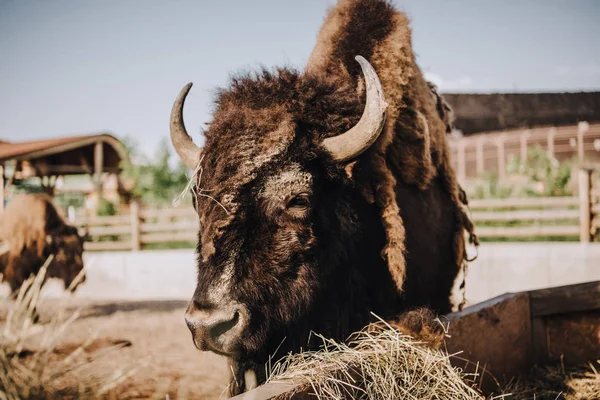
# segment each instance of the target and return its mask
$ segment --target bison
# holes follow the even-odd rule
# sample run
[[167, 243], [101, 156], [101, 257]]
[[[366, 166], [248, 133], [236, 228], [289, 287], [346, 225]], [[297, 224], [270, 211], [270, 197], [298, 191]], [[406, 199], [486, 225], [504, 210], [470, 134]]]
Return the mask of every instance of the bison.
[[465, 211], [466, 199], [451, 166], [446, 134], [452, 131], [451, 111], [432, 85], [425, 80], [413, 56], [408, 18], [383, 0], [341, 0], [329, 12], [304, 72], [285, 68], [243, 74], [233, 78], [230, 87], [219, 91], [213, 118], [204, 134], [205, 146], [199, 149], [185, 130], [182, 111], [191, 83], [183, 88], [173, 106], [170, 122], [170, 138], [180, 158], [194, 170], [193, 202], [200, 221], [197, 249], [197, 287], [184, 317], [197, 348], [229, 356], [233, 372], [231, 394], [239, 393], [266, 379], [265, 364], [285, 354], [311, 348], [308, 338], [311, 331], [342, 340], [374, 319], [372, 313], [386, 319], [420, 306], [441, 314], [452, 310], [451, 293], [466, 262], [466, 236], [476, 243], [473, 227]]
[[80, 274], [84, 267], [82, 258], [84, 238], [79, 235], [76, 228], [65, 223], [54, 206], [49, 196], [40, 194], [26, 194], [15, 196], [0, 216], [0, 271], [3, 275], [3, 281], [8, 282], [13, 293], [17, 292], [27, 278], [38, 273], [40, 269], [50, 255], [54, 256], [47, 269], [46, 278], [59, 278], [63, 280], [65, 289], [69, 288], [76, 289], [77, 285], [85, 280], [85, 274], [74, 283], [75, 278]]

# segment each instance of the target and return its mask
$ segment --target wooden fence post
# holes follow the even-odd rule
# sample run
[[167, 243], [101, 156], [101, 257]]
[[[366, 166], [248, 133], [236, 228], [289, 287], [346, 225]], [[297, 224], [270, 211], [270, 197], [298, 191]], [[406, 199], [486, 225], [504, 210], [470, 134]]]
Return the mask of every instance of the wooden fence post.
[[527, 152], [528, 148], [527, 145], [527, 141], [531, 133], [532, 132], [528, 129], [522, 132], [520, 136], [520, 165], [519, 170], [520, 168], [520, 173], [525, 173], [526, 168], [527, 164]]
[[589, 128], [589, 124], [586, 122], [579, 122], [578, 125], [577, 134], [578, 156], [579, 166], [582, 167], [584, 162], [584, 142], [583, 138], [585, 133], [587, 132]]
[[482, 136], [478, 138], [477, 137], [476, 148], [476, 169], [478, 177], [482, 177], [481, 176], [484, 171], [484, 159], [483, 150], [484, 142], [485, 138]]
[[547, 137], [547, 155], [550, 161], [554, 160], [555, 156], [554, 151], [554, 142], [556, 133], [556, 129], [557, 128], [553, 127], [549, 129]]
[[584, 169], [580, 169], [578, 174], [579, 198], [580, 229], [580, 242], [585, 243], [589, 243], [591, 238], [591, 199], [590, 195], [591, 183], [591, 170]]
[[136, 200], [132, 200], [130, 204], [131, 231], [131, 247], [132, 251], [139, 251], [141, 247], [140, 238], [140, 225], [139, 204]]
[[498, 172], [498, 177], [504, 180], [506, 171], [505, 162], [505, 138], [503, 134], [496, 139], [497, 152]]

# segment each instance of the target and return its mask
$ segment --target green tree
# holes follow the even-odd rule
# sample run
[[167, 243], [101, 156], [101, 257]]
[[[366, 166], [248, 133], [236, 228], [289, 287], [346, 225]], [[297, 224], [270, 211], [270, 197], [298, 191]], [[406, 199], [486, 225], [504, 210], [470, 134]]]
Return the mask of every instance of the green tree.
[[[123, 164], [122, 180], [136, 198], [141, 199], [145, 204], [161, 206], [170, 205], [184, 190], [188, 182], [188, 168], [178, 159], [173, 167], [171, 160], [171, 153], [167, 139], [161, 141], [153, 162], [143, 155], [139, 149], [139, 144], [131, 138], [127, 138], [123, 141], [130, 154], [130, 161]], [[191, 202], [190, 196], [186, 195], [182, 201]]]

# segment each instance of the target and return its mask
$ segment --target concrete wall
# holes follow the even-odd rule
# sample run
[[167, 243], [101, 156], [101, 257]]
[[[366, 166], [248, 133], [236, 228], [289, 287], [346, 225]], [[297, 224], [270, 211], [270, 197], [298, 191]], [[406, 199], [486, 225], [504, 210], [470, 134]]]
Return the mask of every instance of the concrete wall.
[[[117, 300], [182, 299], [189, 300], [195, 288], [196, 278], [195, 256], [192, 249], [184, 250], [161, 250], [130, 252], [84, 252], [84, 264], [86, 268], [86, 281], [78, 287], [74, 295], [76, 297], [97, 300]], [[50, 279], [42, 291], [42, 296], [55, 297], [63, 294], [63, 282], [56, 279]], [[9, 294], [8, 285], [3, 283], [0, 294]]]
[[[600, 279], [600, 244], [560, 243], [483, 243], [479, 249], [479, 257], [469, 265], [467, 277], [467, 298], [470, 303], [475, 303], [503, 293], [591, 281]], [[190, 300], [194, 290], [196, 279], [194, 254], [192, 250], [153, 250], [155, 251], [85, 253], [84, 258], [87, 270], [87, 281], [78, 288], [75, 297], [94, 299], [121, 299], [125, 300], [142, 299], [175, 299]], [[48, 296], [56, 296], [62, 292], [62, 282], [50, 280], [43, 293]], [[7, 285], [3, 285], [3, 292], [7, 293]]]
[[468, 302], [475, 303], [508, 292], [514, 292], [600, 280], [600, 243], [589, 244], [558, 242], [547, 242], [543, 243], [482, 243], [479, 248], [479, 257], [469, 265], [466, 284]]

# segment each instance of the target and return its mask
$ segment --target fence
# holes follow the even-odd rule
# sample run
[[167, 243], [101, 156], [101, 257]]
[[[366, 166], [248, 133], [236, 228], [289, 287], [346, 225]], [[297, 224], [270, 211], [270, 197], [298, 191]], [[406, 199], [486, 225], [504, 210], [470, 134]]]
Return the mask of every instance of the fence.
[[156, 244], [183, 243], [194, 243], [197, 239], [198, 224], [196, 215], [191, 207], [185, 208], [143, 209], [135, 202], [131, 202], [129, 215], [105, 216], [75, 221], [75, 225], [88, 234], [92, 240], [85, 243], [85, 250], [139, 250], [143, 247]]
[[485, 171], [496, 171], [500, 179], [505, 178], [506, 164], [512, 158], [518, 158], [521, 164], [520, 168], [524, 170], [529, 148], [538, 146], [545, 151], [550, 159], [555, 159], [562, 161], [576, 157], [581, 165], [585, 163], [600, 163], [600, 124], [589, 124], [584, 121], [575, 126], [553, 127], [542, 127], [520, 130], [512, 130], [471, 135], [456, 139], [450, 141], [451, 151], [451, 160], [460, 181], [465, 181], [465, 179], [479, 177]]
[[[541, 240], [551, 238], [562, 238], [587, 242], [597, 239], [600, 228], [600, 175], [592, 170], [579, 170], [579, 195], [574, 197], [519, 198], [474, 200], [469, 203], [472, 218], [476, 226], [476, 231], [479, 237], [485, 240]], [[134, 202], [130, 206], [130, 213], [125, 215], [98, 217], [91, 219], [81, 219], [75, 222], [80, 229], [88, 233], [92, 240], [85, 243], [86, 250], [137, 250], [159, 245], [165, 246], [174, 245], [193, 246], [197, 239], [198, 221], [196, 214], [191, 207], [182, 208], [144, 209]]]

